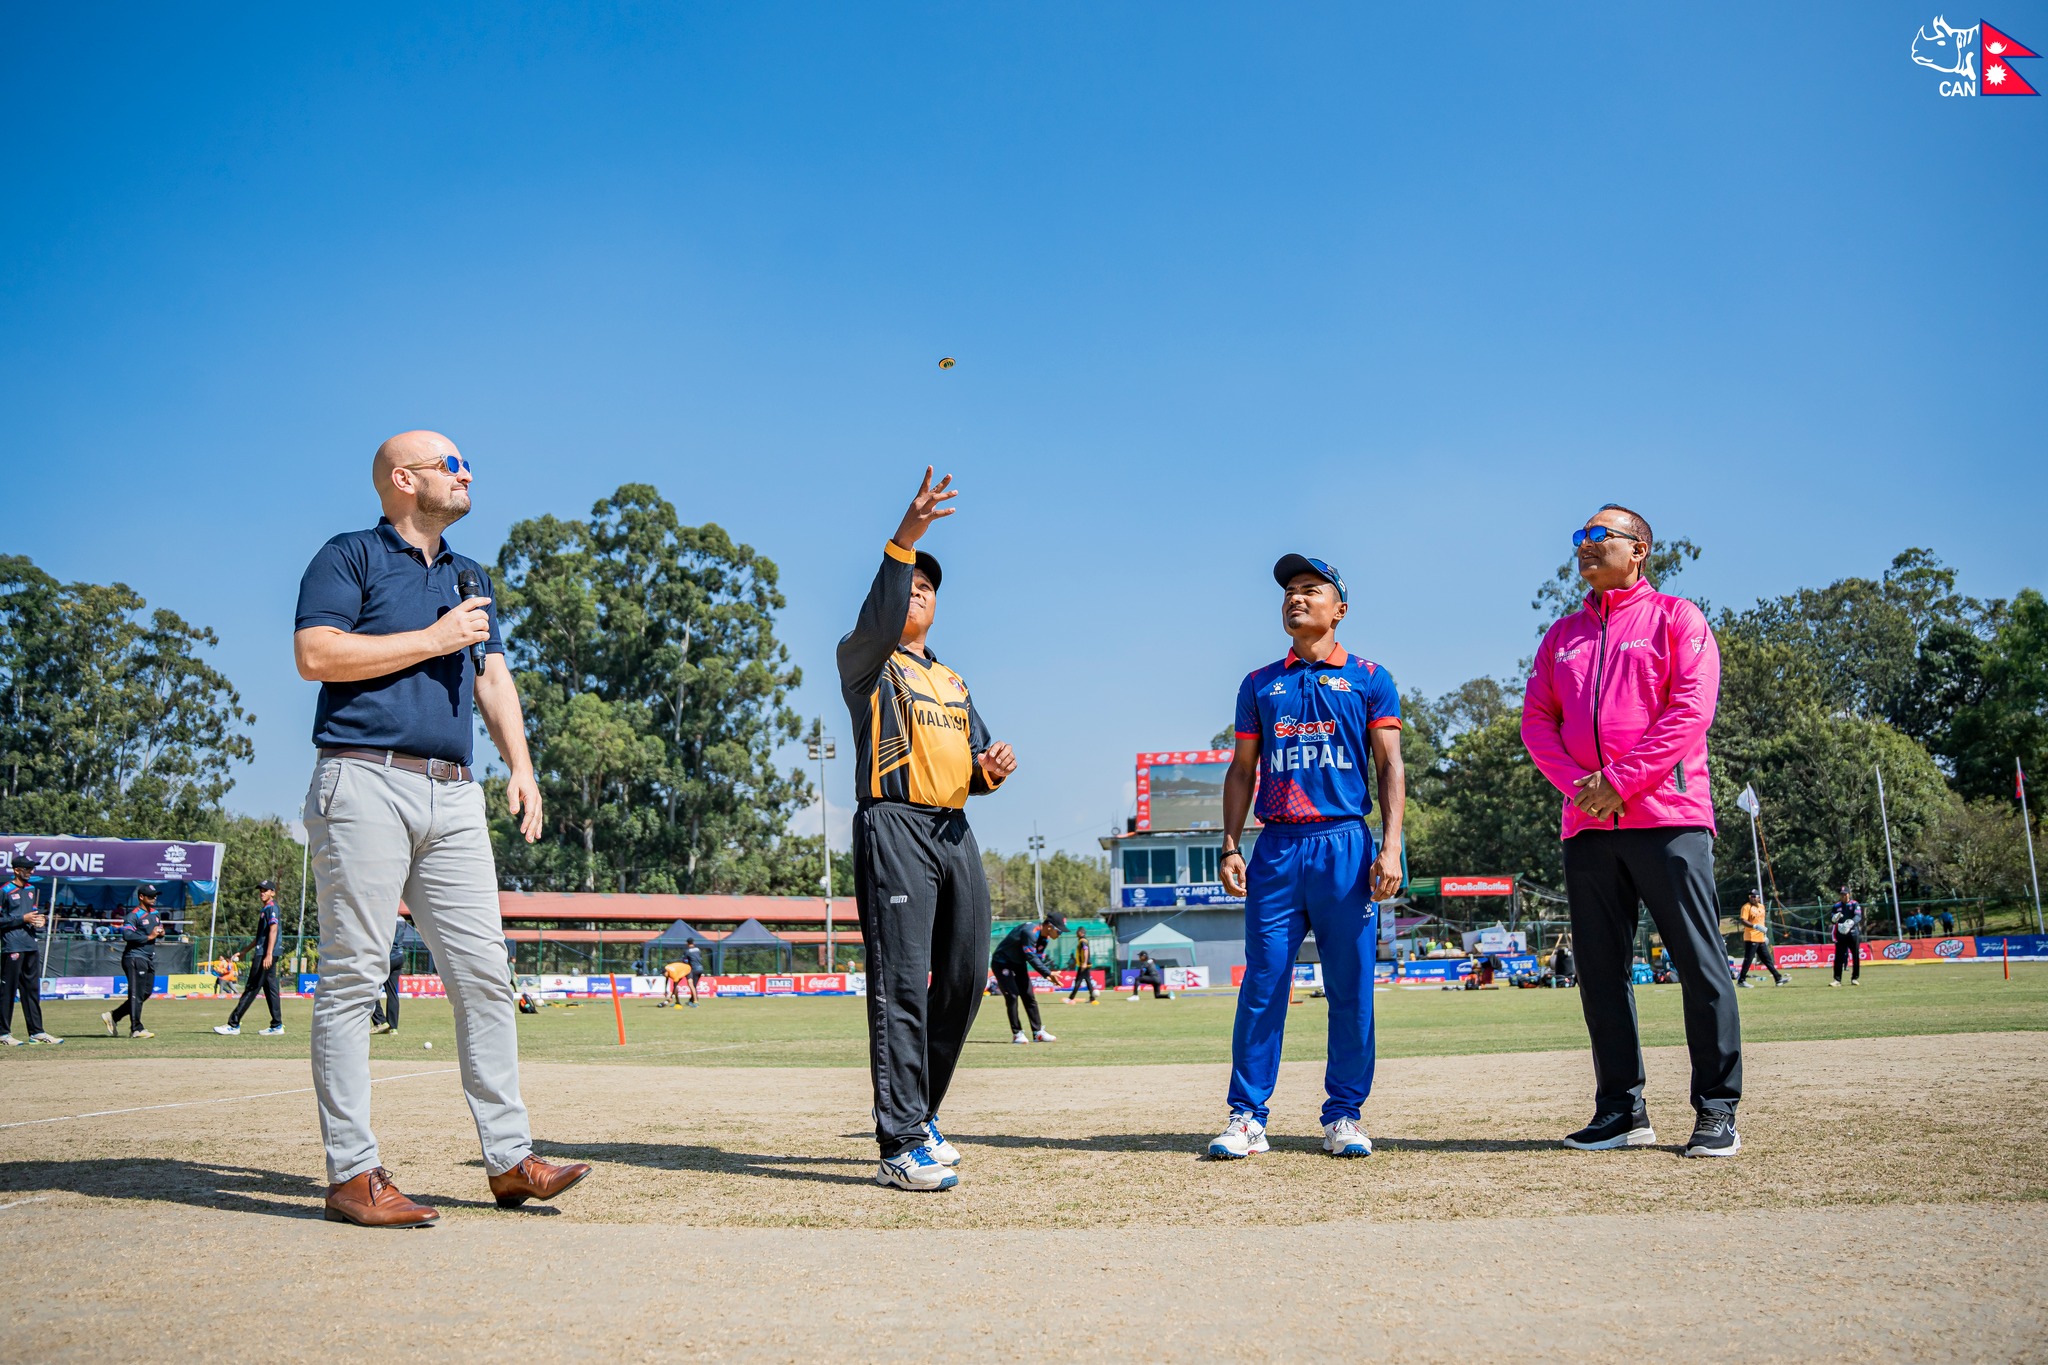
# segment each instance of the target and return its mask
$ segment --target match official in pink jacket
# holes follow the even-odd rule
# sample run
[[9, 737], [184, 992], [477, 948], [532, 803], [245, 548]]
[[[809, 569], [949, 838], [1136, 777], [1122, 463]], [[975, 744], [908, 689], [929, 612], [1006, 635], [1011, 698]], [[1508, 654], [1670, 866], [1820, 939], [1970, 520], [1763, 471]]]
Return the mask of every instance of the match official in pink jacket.
[[1580, 574], [1590, 590], [1582, 607], [1553, 625], [1542, 640], [1526, 690], [1521, 736], [1537, 768], [1563, 793], [1564, 862], [1582, 1005], [1591, 1038], [1596, 1084], [1594, 1121], [1563, 1139], [1568, 1147], [1597, 1151], [1655, 1143], [1643, 1095], [1645, 1080], [1631, 979], [1639, 904], [1646, 906], [1680, 976], [1696, 1124], [1685, 1155], [1732, 1157], [1741, 1147], [1734, 1120], [1742, 1082], [1737, 999], [1718, 922], [1707, 742], [1720, 687], [1718, 646], [1701, 610], [1690, 601], [1660, 593], [1642, 575], [1653, 545], [1649, 523], [1627, 508], [1609, 504], [1573, 536]]

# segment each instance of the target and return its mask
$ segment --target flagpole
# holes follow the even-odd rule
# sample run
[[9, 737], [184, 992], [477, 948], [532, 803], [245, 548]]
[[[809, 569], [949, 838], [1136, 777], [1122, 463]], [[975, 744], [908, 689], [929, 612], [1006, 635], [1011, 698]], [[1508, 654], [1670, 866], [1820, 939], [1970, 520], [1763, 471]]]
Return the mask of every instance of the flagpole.
[[1877, 780], [1881, 819], [1884, 831], [1887, 854], [1888, 870], [1894, 903], [1895, 931], [1900, 939], [1904, 939], [1902, 913], [1897, 885], [1895, 864], [1889, 827], [1881, 765], [1873, 764]]
[[2033, 896], [2037, 914], [2037, 933], [2048, 934], [2048, 927], [2044, 927], [2040, 889], [2030, 819], [2024, 786], [2024, 775], [2020, 760], [2016, 755], [2016, 785], [2022, 806], [2023, 822], [2029, 856], [2030, 876], [2032, 882]]

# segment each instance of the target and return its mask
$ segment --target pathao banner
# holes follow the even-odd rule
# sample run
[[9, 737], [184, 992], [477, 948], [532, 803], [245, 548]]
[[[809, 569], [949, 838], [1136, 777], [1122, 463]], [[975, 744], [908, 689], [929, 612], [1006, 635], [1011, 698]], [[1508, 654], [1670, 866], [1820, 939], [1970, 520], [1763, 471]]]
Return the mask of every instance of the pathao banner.
[[[1933, 962], [1974, 960], [1980, 957], [1979, 940], [1971, 935], [1910, 940], [1865, 940], [1860, 943], [1858, 956], [1862, 962]], [[1795, 967], [1832, 967], [1835, 950], [1831, 943], [1780, 945], [1773, 949], [1775, 965], [1782, 970]]]

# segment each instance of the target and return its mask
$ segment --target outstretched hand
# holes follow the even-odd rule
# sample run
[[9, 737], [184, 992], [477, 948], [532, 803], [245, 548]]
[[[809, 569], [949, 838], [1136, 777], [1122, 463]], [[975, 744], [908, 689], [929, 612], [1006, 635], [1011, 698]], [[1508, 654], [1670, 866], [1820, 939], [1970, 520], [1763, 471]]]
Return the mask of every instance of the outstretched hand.
[[957, 496], [957, 490], [950, 489], [952, 475], [943, 476], [934, 486], [932, 467], [928, 466], [917, 494], [909, 505], [892, 540], [903, 549], [910, 550], [935, 520], [955, 514], [956, 509], [940, 505]]

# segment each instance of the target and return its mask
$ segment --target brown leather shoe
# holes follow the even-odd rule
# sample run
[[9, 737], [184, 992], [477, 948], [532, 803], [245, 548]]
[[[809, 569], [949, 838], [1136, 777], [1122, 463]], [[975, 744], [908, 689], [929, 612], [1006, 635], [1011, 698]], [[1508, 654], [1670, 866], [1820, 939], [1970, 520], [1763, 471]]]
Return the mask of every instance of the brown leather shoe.
[[398, 1190], [385, 1169], [378, 1166], [349, 1180], [331, 1186], [325, 1198], [325, 1216], [328, 1221], [347, 1222], [366, 1227], [422, 1227], [432, 1225], [440, 1216], [436, 1209], [411, 1199]]
[[530, 1155], [511, 1170], [489, 1178], [489, 1186], [500, 1208], [517, 1208], [529, 1199], [550, 1200], [577, 1183], [590, 1173], [591, 1167], [585, 1163], [554, 1165]]

